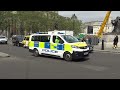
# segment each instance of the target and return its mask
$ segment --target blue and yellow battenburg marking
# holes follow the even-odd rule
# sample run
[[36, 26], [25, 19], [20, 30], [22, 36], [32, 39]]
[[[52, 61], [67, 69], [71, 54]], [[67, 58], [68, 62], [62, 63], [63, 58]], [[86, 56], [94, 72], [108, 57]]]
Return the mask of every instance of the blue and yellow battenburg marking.
[[49, 49], [58, 50], [64, 50], [64, 44], [51, 44], [48, 42], [38, 42], [34, 41], [34, 44], [30, 46], [36, 47]]

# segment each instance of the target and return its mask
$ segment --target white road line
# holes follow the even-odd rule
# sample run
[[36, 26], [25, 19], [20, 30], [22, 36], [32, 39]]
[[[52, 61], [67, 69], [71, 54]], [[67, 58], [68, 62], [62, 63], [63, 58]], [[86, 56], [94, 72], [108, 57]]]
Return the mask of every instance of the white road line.
[[104, 52], [100, 51], [93, 51], [96, 52], [105, 53], [116, 54], [120, 54], [120, 52], [108, 52], [102, 51]]
[[99, 66], [87, 65], [80, 64], [80, 67], [89, 69], [97, 71], [101, 71], [109, 69], [108, 68], [103, 66]]

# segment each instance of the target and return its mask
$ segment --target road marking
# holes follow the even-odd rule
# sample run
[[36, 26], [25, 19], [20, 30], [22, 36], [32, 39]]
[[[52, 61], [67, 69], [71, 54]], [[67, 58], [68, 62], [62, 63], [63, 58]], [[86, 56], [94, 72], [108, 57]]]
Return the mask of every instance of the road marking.
[[120, 54], [120, 52], [114, 52], [102, 51], [104, 52], [100, 51], [93, 51], [95, 52], [106, 53], [116, 54]]
[[101, 71], [109, 69], [107, 67], [99, 66], [88, 65], [80, 64], [80, 67], [89, 69], [97, 71]]

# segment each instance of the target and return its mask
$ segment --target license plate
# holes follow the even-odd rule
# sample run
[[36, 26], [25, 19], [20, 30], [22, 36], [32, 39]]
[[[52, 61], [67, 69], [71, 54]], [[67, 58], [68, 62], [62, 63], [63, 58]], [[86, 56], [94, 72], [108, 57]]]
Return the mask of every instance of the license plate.
[[84, 55], [87, 55], [88, 53], [89, 52], [85, 52]]

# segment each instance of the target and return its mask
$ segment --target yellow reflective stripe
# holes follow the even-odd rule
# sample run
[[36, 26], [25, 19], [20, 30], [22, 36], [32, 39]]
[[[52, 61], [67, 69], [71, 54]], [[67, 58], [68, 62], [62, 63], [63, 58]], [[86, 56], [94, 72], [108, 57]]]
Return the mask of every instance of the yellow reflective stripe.
[[72, 48], [70, 44], [65, 44], [64, 47], [64, 51], [67, 51], [72, 52]]
[[29, 47], [34, 47], [34, 41], [30, 41], [29, 43]]
[[57, 50], [57, 43], [50, 43], [50, 49], [53, 50]]
[[39, 42], [39, 48], [44, 48], [45, 46], [45, 42]]

